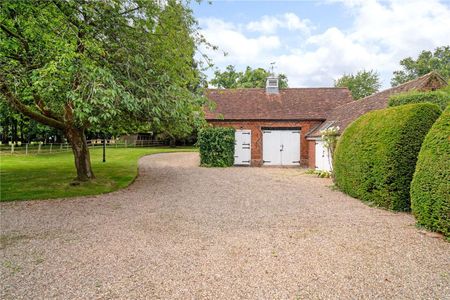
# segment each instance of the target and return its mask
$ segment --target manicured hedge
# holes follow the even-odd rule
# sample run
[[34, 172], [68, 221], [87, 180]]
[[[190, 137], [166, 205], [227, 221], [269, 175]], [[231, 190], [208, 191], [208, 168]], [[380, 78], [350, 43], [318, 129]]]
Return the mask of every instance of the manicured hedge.
[[200, 130], [197, 143], [199, 147], [201, 164], [202, 166], [213, 167], [225, 167], [232, 166], [234, 162], [235, 131], [233, 128], [219, 127], [208, 127]]
[[422, 92], [414, 91], [395, 95], [390, 97], [388, 102], [388, 106], [391, 107], [407, 104], [418, 103], [422, 103], [426, 102], [433, 103], [439, 106], [443, 111], [450, 102], [450, 91], [448, 87], [441, 90], [426, 92]]
[[411, 208], [419, 224], [424, 226], [432, 230], [444, 233], [448, 237], [450, 237], [450, 138], [450, 106], [448, 106], [441, 116], [432, 127], [424, 140], [418, 159], [416, 168], [411, 186]]
[[428, 131], [440, 114], [440, 110], [436, 105], [427, 103], [411, 104], [370, 112], [362, 116], [348, 126], [338, 141], [333, 161], [336, 185], [344, 192], [352, 196], [379, 206], [398, 211], [410, 210], [409, 190], [418, 154], [423, 140]]

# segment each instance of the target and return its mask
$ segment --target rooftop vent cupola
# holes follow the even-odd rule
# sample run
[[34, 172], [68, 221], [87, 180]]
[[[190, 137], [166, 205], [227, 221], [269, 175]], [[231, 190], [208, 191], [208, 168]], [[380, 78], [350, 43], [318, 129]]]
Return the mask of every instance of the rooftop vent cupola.
[[279, 80], [278, 76], [273, 75], [269, 75], [271, 76], [267, 77], [266, 84], [266, 93], [269, 94], [278, 94], [279, 92]]

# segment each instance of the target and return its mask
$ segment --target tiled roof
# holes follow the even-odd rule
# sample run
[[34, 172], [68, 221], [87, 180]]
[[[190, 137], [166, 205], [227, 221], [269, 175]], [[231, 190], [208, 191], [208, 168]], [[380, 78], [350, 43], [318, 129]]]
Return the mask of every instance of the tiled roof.
[[266, 94], [265, 89], [259, 88], [254, 88], [250, 89], [210, 89], [206, 91], [206, 96], [215, 103], [216, 107], [211, 111], [205, 107], [206, 120], [213, 120], [292, 120], [303, 119], [325, 120], [327, 114], [331, 109], [349, 102], [353, 100], [348, 89], [344, 88], [293, 88], [281, 89], [279, 94]]
[[[434, 71], [423, 76], [400, 85], [374, 94], [359, 100], [356, 100], [337, 107], [330, 111], [326, 119], [326, 122], [333, 122], [334, 126], [339, 126], [341, 134], [349, 124], [360, 116], [370, 111], [386, 108], [388, 104], [388, 100], [391, 95], [413, 90], [426, 90], [437, 89], [447, 84], [441, 76]], [[318, 127], [309, 133], [308, 132], [308, 137], [316, 137], [320, 136], [320, 127]]]
[[[314, 127], [310, 129], [310, 131], [305, 135], [308, 137], [316, 137], [320, 136], [320, 132], [329, 128], [335, 125], [335, 122], [333, 121], [323, 121], [325, 122], [321, 123]], [[318, 136], [312, 135], [312, 134], [316, 132], [318, 133]]]

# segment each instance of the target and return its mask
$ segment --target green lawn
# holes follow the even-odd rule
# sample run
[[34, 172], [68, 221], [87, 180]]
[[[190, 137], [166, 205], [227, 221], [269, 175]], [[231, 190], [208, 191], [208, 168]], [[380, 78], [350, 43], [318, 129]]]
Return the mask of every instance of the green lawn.
[[137, 174], [137, 162], [139, 158], [145, 155], [165, 152], [198, 151], [194, 148], [107, 148], [106, 163], [102, 163], [102, 148], [97, 149], [91, 149], [91, 162], [96, 179], [91, 182], [82, 184], [78, 186], [71, 186], [72, 179], [76, 177], [76, 173], [74, 165], [72, 152], [68, 152], [42, 155], [0, 155], [0, 201], [23, 200], [58, 198], [99, 194], [114, 191], [127, 186], [133, 181]]

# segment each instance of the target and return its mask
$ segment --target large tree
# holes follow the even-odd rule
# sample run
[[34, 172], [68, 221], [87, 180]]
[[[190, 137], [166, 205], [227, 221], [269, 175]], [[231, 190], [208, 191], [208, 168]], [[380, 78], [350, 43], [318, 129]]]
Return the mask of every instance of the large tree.
[[[233, 65], [228, 65], [224, 71], [216, 70], [214, 73], [214, 78], [210, 82], [210, 84], [219, 88], [264, 88], [266, 85], [266, 80], [271, 73], [267, 70], [260, 68], [253, 69], [247, 65], [245, 72], [237, 71]], [[279, 84], [280, 88], [288, 88], [288, 80], [285, 74], [279, 74]]]
[[[176, 109], [166, 110], [159, 120], [159, 122], [153, 122], [150, 129], [169, 137], [173, 144], [177, 138], [185, 138], [191, 134], [193, 129], [197, 129], [204, 124], [204, 119], [198, 117], [202, 114], [201, 103], [197, 102], [183, 101], [185, 97], [190, 98], [189, 93], [202, 94], [202, 89], [206, 84], [203, 74], [200, 72], [198, 62], [193, 59], [196, 48], [195, 41], [192, 37], [196, 33], [192, 31], [195, 26], [195, 20], [191, 18], [184, 12], [187, 9], [177, 0], [168, 0], [168, 4], [159, 17], [159, 22], [154, 32], [159, 36], [165, 37], [162, 42], [155, 45], [153, 52], [159, 56], [159, 59], [155, 59], [159, 64], [159, 68], [166, 70], [167, 74], [172, 78], [177, 78], [180, 88], [167, 96], [175, 100], [176, 105]], [[175, 63], [188, 63], [191, 67], [180, 66]], [[171, 24], [170, 28], [165, 24]]]
[[391, 81], [393, 87], [426, 74], [432, 71], [436, 71], [447, 80], [450, 80], [450, 46], [443, 46], [435, 48], [434, 52], [430, 51], [422, 51], [416, 59], [409, 57], [401, 60], [400, 63], [402, 70], [398, 70], [393, 72], [394, 75]]
[[1, 142], [6, 144], [9, 142], [17, 143], [19, 141], [23, 143], [38, 139], [41, 141], [45, 141], [51, 139], [52, 142], [61, 141], [61, 133], [55, 129], [41, 124], [24, 116], [15, 110], [5, 101], [0, 101], [0, 132]]
[[73, 150], [78, 181], [83, 181], [94, 178], [85, 133], [87, 129], [98, 132], [117, 132], [142, 126], [143, 122], [149, 127], [157, 127], [163, 130], [179, 130], [167, 125], [167, 120], [184, 124], [181, 120], [201, 118], [201, 98], [196, 88], [199, 83], [199, 74], [193, 58], [196, 46], [202, 39], [196, 29], [196, 23], [187, 5], [175, 0], [163, 2], [156, 0], [121, 0], [99, 1], [71, 0], [3, 0], [0, 5], [0, 98], [24, 115], [43, 124], [59, 129], [64, 133]]
[[356, 100], [363, 98], [372, 94], [378, 91], [381, 85], [380, 82], [379, 75], [376, 71], [372, 70], [369, 71], [363, 70], [358, 72], [355, 74], [345, 74], [334, 82], [334, 87], [347, 87], [351, 91], [352, 97]]

